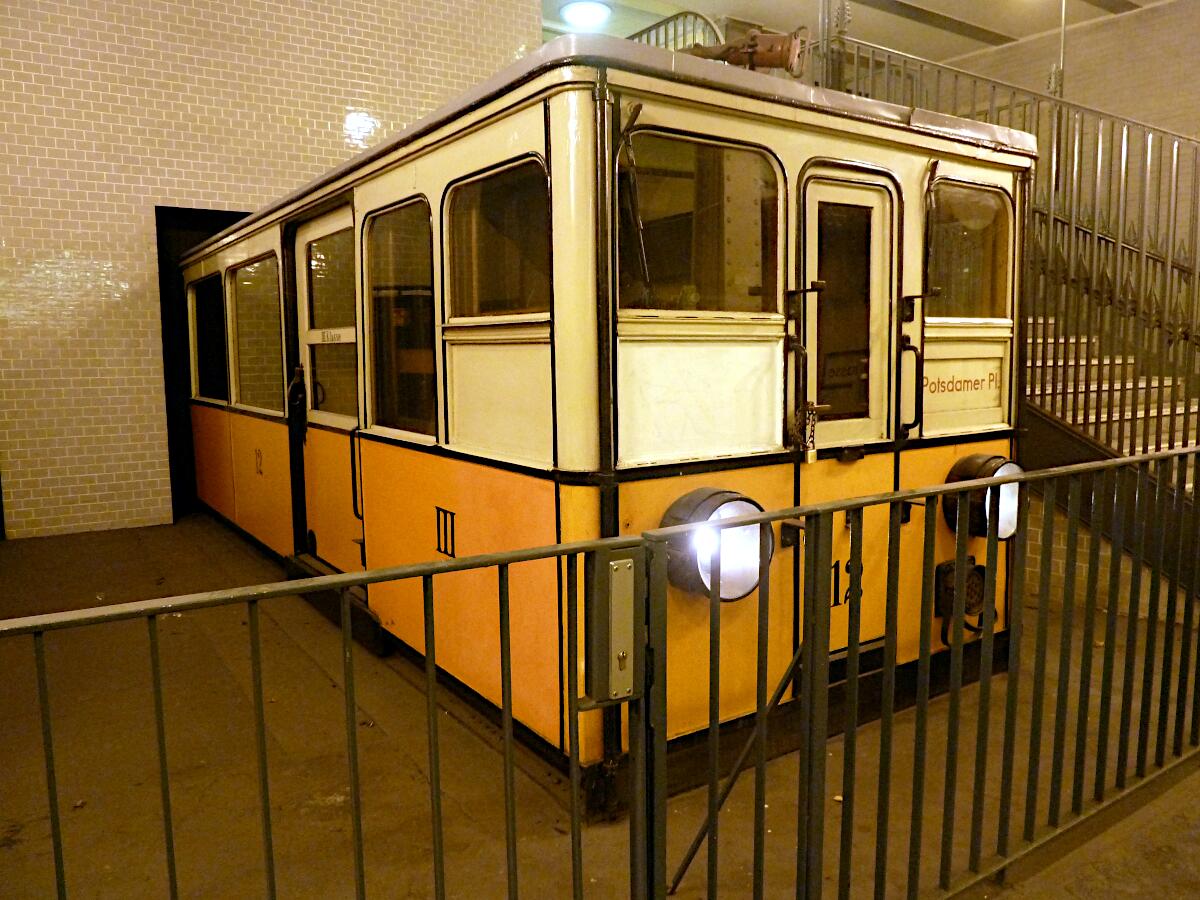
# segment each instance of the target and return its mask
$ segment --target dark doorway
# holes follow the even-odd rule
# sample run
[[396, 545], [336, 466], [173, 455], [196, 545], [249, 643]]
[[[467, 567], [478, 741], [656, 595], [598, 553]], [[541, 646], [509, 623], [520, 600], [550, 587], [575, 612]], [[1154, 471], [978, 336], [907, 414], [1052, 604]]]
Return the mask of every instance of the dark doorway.
[[162, 331], [165, 398], [173, 520], [196, 508], [196, 489], [190, 411], [190, 357], [186, 295], [179, 263], [187, 251], [246, 216], [246, 212], [156, 206], [155, 210]]

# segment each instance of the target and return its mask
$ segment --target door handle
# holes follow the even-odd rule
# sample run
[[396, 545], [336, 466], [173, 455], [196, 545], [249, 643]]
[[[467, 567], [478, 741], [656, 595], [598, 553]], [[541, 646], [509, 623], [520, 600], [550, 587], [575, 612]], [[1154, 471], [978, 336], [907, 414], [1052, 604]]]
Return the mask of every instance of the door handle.
[[[898, 357], [902, 368], [903, 357], [906, 352], [911, 352], [914, 357], [914, 417], [911, 422], [901, 423], [899, 427], [898, 440], [902, 442], [906, 440], [912, 430], [920, 428], [923, 422], [923, 369], [924, 361], [922, 351], [912, 340], [909, 335], [901, 335]], [[898, 404], [901, 398], [897, 398]]]
[[362, 521], [363, 517], [359, 500], [359, 470], [357, 446], [357, 434], [360, 426], [356, 426], [349, 431], [350, 449], [350, 472], [352, 495], [352, 511], [357, 520]]

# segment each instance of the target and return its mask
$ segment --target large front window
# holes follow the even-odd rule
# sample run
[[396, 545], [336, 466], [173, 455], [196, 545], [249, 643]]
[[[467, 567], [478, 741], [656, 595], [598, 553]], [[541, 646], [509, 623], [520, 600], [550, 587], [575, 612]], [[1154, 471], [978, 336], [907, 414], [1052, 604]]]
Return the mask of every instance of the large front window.
[[619, 302], [622, 309], [732, 312], [777, 312], [778, 306], [776, 283], [778, 188], [775, 172], [765, 153], [646, 133], [634, 133], [620, 161]]

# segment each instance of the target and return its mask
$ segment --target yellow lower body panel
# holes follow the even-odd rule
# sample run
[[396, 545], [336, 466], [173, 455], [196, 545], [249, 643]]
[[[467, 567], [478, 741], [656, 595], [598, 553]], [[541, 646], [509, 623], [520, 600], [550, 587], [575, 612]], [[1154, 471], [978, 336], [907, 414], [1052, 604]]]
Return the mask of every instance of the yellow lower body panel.
[[203, 405], [192, 405], [191, 411], [197, 492], [198, 499], [229, 520], [234, 521], [236, 517], [230, 426], [231, 415], [227, 410]]
[[309, 427], [307, 431], [304, 450], [304, 477], [307, 527], [316, 537], [316, 556], [343, 572], [361, 571], [362, 566], [359, 542], [363, 536], [363, 527], [354, 513], [353, 493], [354, 489], [351, 473], [350, 436], [346, 433]]
[[[447, 514], [453, 513], [453, 550], [456, 557], [554, 544], [557, 538], [555, 485], [552, 481], [373, 441], [361, 442], [368, 561], [374, 567], [429, 561], [439, 557], [439, 508], [443, 510], [442, 547], [448, 551]], [[548, 560], [511, 565], [509, 587], [513, 709], [515, 718], [555, 745], [559, 744], [563, 695], [560, 685], [561, 636], [557, 562]], [[435, 660], [441, 668], [496, 705], [501, 703], [500, 636], [497, 568], [493, 567], [435, 577]], [[368, 598], [384, 627], [419, 652], [425, 650], [422, 584], [419, 580], [371, 585]]]
[[[707, 727], [709, 694], [709, 603], [707, 597], [690, 593], [671, 585], [667, 601], [667, 736], [675, 737]], [[712, 487], [739, 491], [769, 510], [791, 507], [794, 474], [790, 464], [627, 482], [619, 487], [619, 507], [622, 532], [634, 534], [659, 527], [664, 513], [678, 497], [699, 487]], [[720, 703], [723, 721], [753, 713], [756, 701], [759, 592], [755, 590], [740, 600], [720, 604]], [[775, 528], [776, 551], [770, 569], [768, 676], [772, 688], [783, 674], [792, 654], [794, 603], [791, 572], [793, 550], [779, 548], [779, 529]]]
[[287, 556], [293, 553], [293, 534], [288, 429], [285, 421], [275, 421], [233, 413], [231, 417], [232, 464], [236, 514], [234, 520], [239, 526], [279, 554]]

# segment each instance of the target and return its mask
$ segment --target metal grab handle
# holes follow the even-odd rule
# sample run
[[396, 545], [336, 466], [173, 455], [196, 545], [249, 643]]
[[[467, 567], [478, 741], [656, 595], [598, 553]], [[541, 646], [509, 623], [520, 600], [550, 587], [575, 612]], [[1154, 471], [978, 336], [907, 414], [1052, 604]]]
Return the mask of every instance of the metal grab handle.
[[921, 350], [908, 335], [901, 335], [898, 359], [902, 367], [904, 353], [909, 352], [913, 353], [915, 361], [914, 376], [915, 383], [914, 392], [914, 419], [907, 423], [901, 423], [899, 427], [900, 433], [899, 437], [906, 439], [911, 431], [921, 427], [923, 420], [923, 376], [924, 358]]
[[350, 449], [350, 470], [352, 494], [352, 510], [356, 519], [362, 522], [363, 516], [359, 501], [358, 476], [357, 443], [356, 439], [359, 429], [357, 425], [349, 431]]

